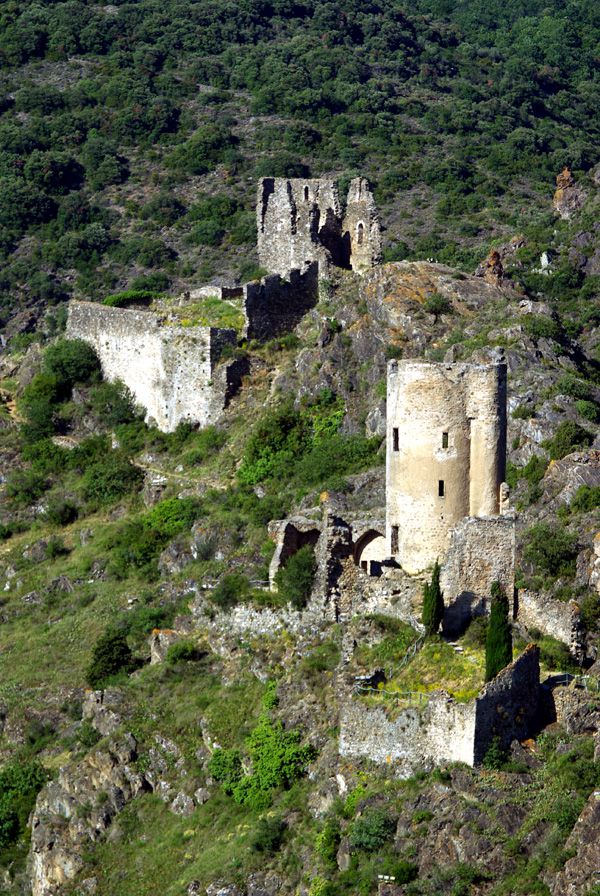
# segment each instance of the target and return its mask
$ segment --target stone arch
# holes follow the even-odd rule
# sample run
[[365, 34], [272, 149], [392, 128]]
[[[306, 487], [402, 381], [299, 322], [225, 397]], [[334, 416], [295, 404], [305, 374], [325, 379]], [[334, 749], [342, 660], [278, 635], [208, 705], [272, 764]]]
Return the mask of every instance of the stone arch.
[[290, 521], [285, 521], [279, 531], [275, 551], [270, 564], [269, 575], [270, 586], [272, 590], [276, 590], [275, 581], [275, 576], [278, 570], [286, 564], [290, 557], [307, 544], [315, 549], [321, 533], [320, 529], [296, 525]]
[[361, 535], [355, 543], [353, 553], [353, 557], [355, 564], [370, 575], [375, 576], [381, 575], [382, 565], [388, 554], [385, 536], [380, 531], [373, 529], [369, 529]]

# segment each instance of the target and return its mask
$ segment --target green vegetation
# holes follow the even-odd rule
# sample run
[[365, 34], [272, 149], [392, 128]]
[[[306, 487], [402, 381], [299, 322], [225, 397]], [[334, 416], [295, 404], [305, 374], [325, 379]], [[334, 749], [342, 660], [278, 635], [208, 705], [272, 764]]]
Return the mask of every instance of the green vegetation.
[[491, 605], [485, 647], [486, 681], [490, 681], [512, 661], [512, 635], [508, 616], [509, 610], [508, 599], [502, 587], [498, 582], [493, 582], [491, 590]]
[[18, 838], [24, 835], [29, 816], [34, 806], [35, 800], [38, 792], [48, 779], [48, 775], [40, 764], [34, 761], [25, 762], [13, 761], [0, 769], [0, 856], [7, 847], [16, 842]]
[[539, 572], [553, 576], [563, 575], [570, 576], [574, 575], [578, 540], [576, 534], [559, 525], [554, 526], [544, 521], [533, 525], [526, 533], [523, 554], [524, 558], [534, 566]]
[[306, 605], [311, 593], [317, 568], [314, 550], [310, 545], [305, 545], [289, 558], [284, 566], [279, 569], [275, 577], [275, 581], [283, 601], [289, 602], [296, 610], [302, 610]]
[[124, 632], [119, 630], [108, 629], [98, 641], [94, 647], [91, 662], [87, 671], [87, 683], [94, 688], [102, 686], [116, 676], [122, 673], [127, 673], [133, 670], [134, 666], [133, 656]]
[[425, 583], [423, 590], [423, 597], [422, 620], [428, 635], [433, 635], [437, 634], [444, 615], [444, 603], [439, 581], [440, 575], [440, 567], [437, 560], [433, 568], [431, 580], [429, 583]]

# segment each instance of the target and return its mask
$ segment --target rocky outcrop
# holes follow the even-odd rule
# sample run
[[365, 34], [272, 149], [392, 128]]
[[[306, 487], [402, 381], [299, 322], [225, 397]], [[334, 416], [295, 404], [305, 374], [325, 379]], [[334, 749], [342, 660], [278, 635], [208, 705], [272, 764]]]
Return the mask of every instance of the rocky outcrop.
[[575, 855], [566, 862], [563, 869], [556, 877], [551, 888], [552, 896], [580, 896], [594, 888], [598, 881], [598, 870], [600, 866], [600, 791], [594, 791], [590, 796], [586, 805], [578, 819], [565, 845], [566, 851], [575, 850]]
[[32, 896], [59, 896], [63, 889], [84, 867], [83, 854], [90, 843], [99, 840], [110, 826], [114, 818], [132, 798], [149, 787], [144, 777], [138, 773], [133, 764], [137, 756], [137, 742], [131, 733], [111, 741], [87, 755], [83, 761], [62, 768], [58, 779], [45, 787], [38, 796], [32, 818], [32, 834], [29, 858], [29, 872]]
[[576, 212], [582, 208], [587, 198], [587, 194], [575, 181], [569, 168], [566, 166], [556, 178], [556, 188], [553, 199], [553, 206], [555, 210], [562, 219], [568, 220], [572, 218]]

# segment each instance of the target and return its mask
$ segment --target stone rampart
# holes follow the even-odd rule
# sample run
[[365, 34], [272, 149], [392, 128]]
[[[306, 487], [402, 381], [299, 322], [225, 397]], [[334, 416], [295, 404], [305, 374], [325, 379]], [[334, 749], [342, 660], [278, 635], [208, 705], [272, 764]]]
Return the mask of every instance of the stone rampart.
[[146, 411], [146, 420], [165, 432], [173, 431], [180, 422], [189, 421], [204, 426], [215, 423], [239, 383], [241, 371], [239, 363], [218, 364], [224, 347], [236, 345], [236, 334], [234, 330], [205, 327], [185, 327], [166, 325], [160, 316], [151, 312], [109, 307], [95, 303], [72, 301], [70, 305], [66, 336], [81, 339], [93, 346], [99, 356], [105, 378], [111, 381], [119, 379], [129, 388], [135, 399]]
[[243, 334], [244, 338], [266, 340], [291, 331], [318, 301], [318, 265], [313, 261], [302, 270], [294, 269], [288, 272], [286, 280], [278, 274], [270, 275], [259, 281], [252, 281], [243, 287], [242, 305], [246, 320]]
[[451, 531], [449, 550], [441, 571], [440, 582], [446, 606], [444, 621], [444, 631], [454, 635], [463, 630], [471, 617], [487, 613], [489, 609], [491, 586], [495, 580], [502, 585], [511, 605], [514, 591], [515, 551], [515, 519], [512, 515], [493, 517], [466, 517]]
[[421, 707], [417, 704], [402, 710], [392, 720], [382, 707], [368, 707], [355, 697], [347, 697], [341, 705], [339, 753], [344, 756], [365, 757], [377, 762], [394, 764], [400, 776], [409, 776], [418, 768], [460, 761], [472, 766], [480, 763], [494, 738], [498, 738], [502, 746], [507, 747], [514, 738], [521, 739], [528, 735], [537, 713], [539, 685], [539, 651], [530, 645], [517, 660], [503, 670], [470, 703], [459, 703], [444, 692], [435, 692]]
[[575, 601], [563, 602], [555, 600], [532, 591], [524, 590], [518, 592], [516, 603], [516, 620], [528, 629], [535, 629], [558, 640], [567, 646], [574, 658], [580, 661], [585, 657], [585, 631], [581, 619], [579, 607]]

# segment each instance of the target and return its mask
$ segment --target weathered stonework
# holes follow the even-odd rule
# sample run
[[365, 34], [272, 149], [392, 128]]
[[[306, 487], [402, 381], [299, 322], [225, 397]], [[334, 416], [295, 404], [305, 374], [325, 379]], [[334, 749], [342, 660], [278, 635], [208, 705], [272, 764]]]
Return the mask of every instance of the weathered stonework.
[[81, 339], [93, 346], [99, 356], [105, 378], [112, 381], [119, 379], [130, 389], [135, 399], [146, 411], [146, 420], [166, 432], [173, 431], [180, 422], [189, 421], [204, 426], [215, 423], [239, 384], [242, 371], [239, 362], [218, 363], [224, 348], [236, 344], [235, 330], [201, 327], [184, 327], [165, 325], [159, 316], [151, 312], [114, 308], [94, 303], [72, 301], [69, 307], [67, 337]]
[[342, 705], [340, 719], [340, 755], [352, 757], [366, 757], [374, 761], [394, 765], [401, 776], [408, 776], [419, 768], [460, 761], [473, 766], [481, 763], [493, 739], [497, 737], [504, 748], [514, 739], [523, 739], [528, 735], [537, 712], [539, 696], [539, 650], [530, 645], [519, 658], [503, 670], [485, 686], [475, 700], [468, 703], [459, 703], [444, 692], [434, 693], [422, 707], [411, 707], [404, 710], [392, 721], [381, 707], [371, 708], [349, 696]]
[[390, 554], [408, 573], [418, 573], [447, 556], [452, 530], [465, 517], [496, 516], [500, 510], [500, 490], [505, 474], [506, 442], [506, 365], [502, 363], [486, 365], [437, 363], [422, 361], [391, 361], [388, 366], [386, 497], [387, 510], [386, 533]]
[[336, 182], [323, 179], [307, 179], [263, 178], [258, 186], [257, 207], [258, 252], [260, 263], [268, 270], [286, 277], [292, 269], [302, 270], [308, 263], [318, 262], [320, 276], [327, 276], [330, 266], [353, 269], [362, 272], [381, 260], [381, 233], [373, 198], [366, 178], [355, 178], [350, 185], [344, 217]]
[[568, 647], [573, 657], [579, 661], [583, 660], [586, 654], [585, 631], [581, 618], [579, 606], [572, 600], [567, 603], [551, 599], [531, 591], [523, 590], [518, 593], [516, 610], [515, 614], [518, 622], [529, 629], [535, 629], [560, 641]]
[[444, 632], [455, 634], [462, 631], [470, 618], [488, 612], [492, 582], [496, 581], [500, 583], [512, 606], [514, 587], [515, 563], [515, 519], [513, 515], [492, 517], [466, 517], [450, 532], [450, 546], [441, 571], [440, 582], [445, 597], [446, 609], [444, 620]]
[[301, 319], [318, 301], [318, 263], [312, 262], [301, 271], [296, 268], [288, 272], [284, 280], [279, 274], [269, 275], [261, 280], [250, 282], [243, 287], [242, 294], [243, 310], [245, 317], [244, 338], [266, 340], [291, 331]]

